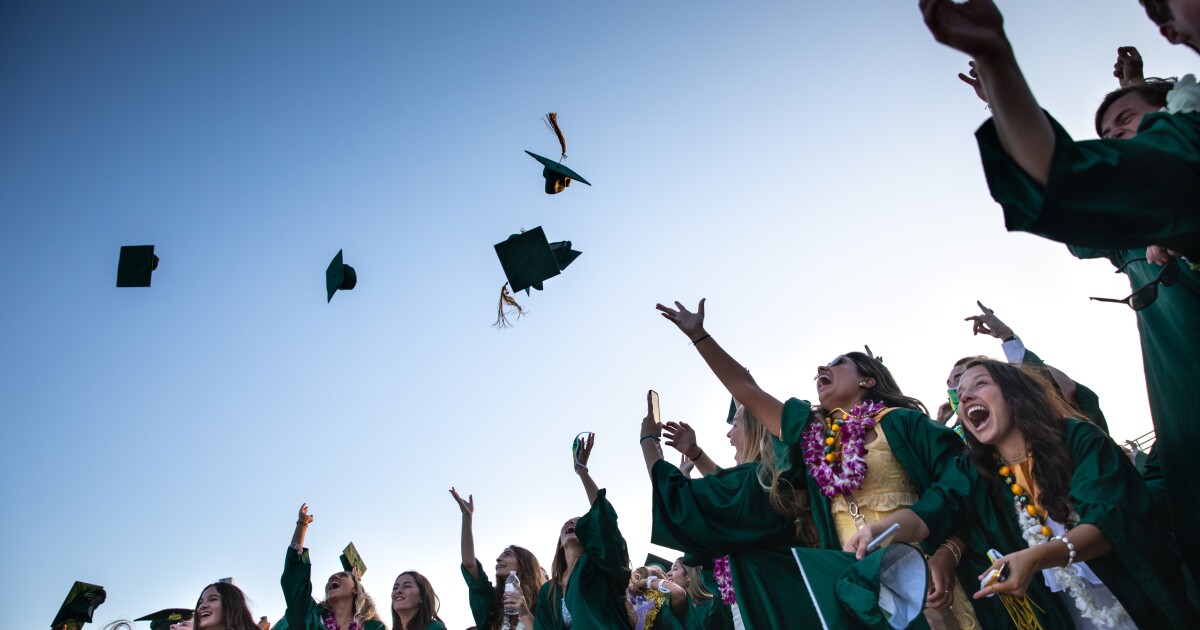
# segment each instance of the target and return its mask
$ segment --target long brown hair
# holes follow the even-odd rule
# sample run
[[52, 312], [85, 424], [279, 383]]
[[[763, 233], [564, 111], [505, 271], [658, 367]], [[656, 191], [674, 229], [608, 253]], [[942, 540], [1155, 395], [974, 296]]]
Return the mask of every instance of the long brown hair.
[[854, 364], [861, 377], [874, 379], [875, 385], [865, 391], [862, 399], [881, 402], [888, 407], [900, 407], [920, 411], [928, 416], [928, 410], [918, 399], [904, 395], [900, 387], [888, 368], [880, 360], [860, 352], [850, 352], [843, 355]]
[[[260, 630], [249, 610], [245, 595], [238, 587], [226, 582], [217, 582], [207, 586], [202, 590], [195, 607], [197, 611], [202, 601], [204, 592], [209, 588], [215, 588], [221, 599], [222, 618], [224, 630]], [[194, 626], [199, 627], [198, 614]]]
[[[1047, 379], [1040, 373], [991, 359], [971, 361], [966, 368], [983, 367], [1002, 393], [1014, 426], [1022, 435], [1032, 458], [1031, 472], [1039, 488], [1038, 501], [1054, 521], [1067, 524], [1072, 509], [1069, 497], [1071, 479], [1074, 467], [1065, 443], [1065, 418], [1077, 416], [1055, 391]], [[979, 473], [995, 491], [993, 495], [1001, 501], [997, 505], [1006, 506], [1012, 499], [999, 477], [997, 462], [998, 453], [994, 447], [978, 441], [968, 427], [964, 434], [971, 457]]]
[[[349, 576], [353, 585], [352, 616], [362, 622], [370, 620], [380, 620], [374, 601], [366, 592], [358, 575], [351, 571], [341, 571]], [[332, 611], [332, 607], [326, 598], [316, 605], [327, 611]]]
[[440, 602], [429, 580], [416, 571], [404, 571], [397, 578], [407, 575], [412, 576], [418, 588], [420, 599], [418, 611], [411, 621], [410, 625], [406, 626], [393, 607], [391, 608], [392, 624], [393, 630], [423, 630], [434, 620], [441, 621], [437, 614], [440, 608]]
[[[522, 593], [530, 610], [535, 610], [537, 596], [541, 587], [546, 580], [545, 572], [534, 554], [527, 549], [511, 544], [507, 549], [511, 549], [517, 561], [517, 576], [520, 581]], [[484, 627], [491, 629], [498, 629], [503, 625], [504, 609], [503, 599], [505, 586], [505, 582], [496, 575], [494, 606]]]
[[684, 559], [681, 555], [676, 561], [683, 569], [684, 574], [687, 580], [687, 585], [683, 586], [684, 590], [690, 598], [694, 605], [713, 598], [713, 594], [703, 587], [702, 567], [691, 566], [684, 564]]

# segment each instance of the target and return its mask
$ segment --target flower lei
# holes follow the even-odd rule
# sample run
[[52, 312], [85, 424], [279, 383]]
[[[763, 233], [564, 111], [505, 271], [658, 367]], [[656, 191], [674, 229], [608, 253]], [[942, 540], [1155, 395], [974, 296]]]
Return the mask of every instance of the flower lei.
[[[331, 611], [322, 616], [322, 620], [327, 630], [340, 630], [340, 628], [333, 613]], [[347, 629], [348, 630], [360, 630], [361, 627], [356, 616], [351, 622]]]
[[[1073, 599], [1076, 607], [1080, 612], [1082, 617], [1090, 620], [1098, 626], [1113, 628], [1129, 619], [1128, 614], [1118, 601], [1111, 606], [1103, 608], [1098, 607], [1080, 576], [1071, 566], [1053, 568], [1049, 570], [1058, 582], [1063, 585]], [[1045, 526], [1040, 518], [1031, 515], [1028, 507], [1022, 504], [1018, 497], [1014, 497], [1014, 504], [1022, 534], [1030, 548], [1046, 543], [1050, 539], [1044, 532]]]
[[714, 559], [714, 567], [713, 574], [718, 586], [722, 600], [725, 605], [732, 605], [737, 602], [731, 577], [729, 561], [729, 555]]
[[837, 422], [826, 416], [825, 422], [812, 422], [802, 433], [805, 457], [809, 473], [820, 486], [823, 495], [830, 499], [839, 495], [848, 495], [861, 486], [868, 472], [865, 456], [867, 452], [864, 437], [867, 430], [875, 426], [876, 422], [874, 416], [886, 407], [881, 403], [868, 401], [854, 406], [848, 414], [843, 409], [844, 418]]

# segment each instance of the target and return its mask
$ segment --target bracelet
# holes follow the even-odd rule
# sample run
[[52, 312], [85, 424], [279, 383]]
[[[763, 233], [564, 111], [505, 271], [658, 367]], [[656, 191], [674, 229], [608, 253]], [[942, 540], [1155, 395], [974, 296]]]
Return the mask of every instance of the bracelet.
[[690, 455], [687, 455], [688, 459], [695, 463], [698, 459], [704, 455], [702, 448], [698, 446], [698, 454], [694, 457]]
[[641, 435], [639, 442], [641, 442], [647, 439], [652, 439], [656, 442], [660, 442], [660, 438], [658, 436], [651, 434]]
[[696, 345], [701, 342], [712, 337], [711, 336], [710, 334], [707, 334], [697, 340], [692, 342], [692, 345]]
[[961, 550], [958, 549], [956, 544], [955, 544], [949, 540], [945, 540], [938, 547], [945, 547], [949, 549], [951, 553], [955, 560], [956, 565], [961, 562]]
[[297, 523], [298, 525], [302, 525], [306, 527], [307, 527], [309, 523], [306, 523], [308, 522], [298, 520]]
[[1051, 540], [1059, 540], [1067, 546], [1068, 553], [1069, 555], [1067, 563], [1065, 566], [1069, 567], [1074, 563], [1076, 555], [1075, 546], [1071, 543], [1066, 535], [1054, 536]]
[[652, 589], [654, 588], [653, 584], [656, 579], [656, 577], [652, 576], [647, 578], [647, 582], [646, 589]]

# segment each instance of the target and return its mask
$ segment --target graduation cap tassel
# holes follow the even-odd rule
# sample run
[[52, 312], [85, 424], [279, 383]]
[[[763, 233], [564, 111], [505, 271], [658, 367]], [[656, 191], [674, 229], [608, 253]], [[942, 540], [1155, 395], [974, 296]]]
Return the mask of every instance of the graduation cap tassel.
[[515, 299], [509, 291], [507, 281], [502, 287], [498, 308], [497, 319], [492, 326], [501, 329], [511, 327], [511, 323], [508, 320], [508, 316], [515, 311], [517, 320], [524, 314], [523, 308], [517, 303]]
[[1045, 630], [1032, 609], [1033, 604], [1027, 596], [1018, 597], [1007, 594], [998, 594], [1005, 609], [1017, 629], [1022, 630]]
[[566, 152], [566, 147], [565, 138], [557, 122], [557, 114], [551, 111], [543, 120], [552, 131], [556, 134], [561, 146], [561, 158], [564, 159], [567, 157]]

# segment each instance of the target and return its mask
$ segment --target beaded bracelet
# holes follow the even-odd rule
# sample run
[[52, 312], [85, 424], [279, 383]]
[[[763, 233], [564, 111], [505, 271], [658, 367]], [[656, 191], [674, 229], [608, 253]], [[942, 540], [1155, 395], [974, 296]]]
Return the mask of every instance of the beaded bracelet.
[[1059, 540], [1067, 546], [1069, 556], [1066, 566], [1069, 566], [1074, 563], [1076, 555], [1075, 546], [1071, 543], [1066, 535], [1059, 535], [1061, 536], [1056, 536], [1051, 540]]

